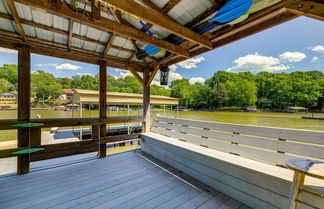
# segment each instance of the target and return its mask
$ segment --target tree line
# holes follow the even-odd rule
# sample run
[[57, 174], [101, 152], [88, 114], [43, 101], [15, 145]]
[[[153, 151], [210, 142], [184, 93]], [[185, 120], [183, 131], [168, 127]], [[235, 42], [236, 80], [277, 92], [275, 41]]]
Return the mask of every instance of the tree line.
[[[216, 71], [212, 77], [206, 80], [204, 84], [199, 83], [191, 84], [188, 79], [173, 80], [169, 89], [156, 85], [151, 85], [151, 95], [170, 96], [180, 98], [180, 104], [186, 108], [205, 109], [219, 109], [231, 107], [235, 107], [240, 108], [248, 106], [254, 106], [264, 109], [272, 109], [281, 110], [287, 106], [301, 106], [313, 109], [317, 108], [321, 108], [324, 102], [324, 74], [320, 71], [298, 71], [290, 73], [277, 73], [261, 72], [257, 74], [253, 74], [249, 72], [234, 73], [225, 71]], [[31, 80], [32, 93], [35, 97], [37, 102], [42, 102], [55, 103], [56, 98], [63, 93], [61, 89], [76, 89], [99, 90], [99, 75], [75, 75], [70, 78], [56, 78], [53, 74], [40, 70], [32, 73]], [[108, 91], [114, 92], [135, 93], [142, 94], [143, 90], [142, 85], [132, 76], [127, 76], [123, 78], [115, 78], [107, 73], [107, 85]], [[14, 91], [17, 86], [17, 65], [4, 64], [0, 69], [0, 92], [7, 92]]]
[[[94, 76], [90, 75], [75, 75], [70, 78], [66, 77], [62, 78], [56, 78], [53, 74], [46, 72], [42, 70], [35, 71], [31, 75], [31, 83], [32, 95], [36, 98], [35, 101], [38, 102], [55, 103], [57, 98], [63, 93], [62, 89], [78, 89], [95, 90], [99, 90], [99, 74]], [[127, 76], [123, 78], [116, 78], [108, 74], [107, 75], [107, 87], [108, 91], [112, 92], [135, 93], [142, 94], [143, 90], [142, 85], [132, 76]], [[9, 92], [17, 90], [18, 76], [18, 66], [10, 64], [4, 64], [0, 69], [0, 92]], [[157, 85], [151, 85], [151, 94], [153, 95], [170, 96], [171, 93], [170, 90]]]
[[256, 106], [260, 108], [281, 110], [287, 106], [301, 106], [314, 109], [315, 107], [321, 108], [324, 102], [324, 73], [317, 71], [308, 71], [306, 72], [298, 71], [290, 73], [277, 73], [261, 72], [255, 75], [249, 72], [234, 73], [225, 71], [217, 71], [212, 77], [206, 80], [204, 84], [196, 83], [191, 85], [188, 79], [175, 80], [171, 82], [171, 96], [180, 98], [180, 104], [188, 108], [209, 109], [217, 109], [227, 107], [237, 107]]

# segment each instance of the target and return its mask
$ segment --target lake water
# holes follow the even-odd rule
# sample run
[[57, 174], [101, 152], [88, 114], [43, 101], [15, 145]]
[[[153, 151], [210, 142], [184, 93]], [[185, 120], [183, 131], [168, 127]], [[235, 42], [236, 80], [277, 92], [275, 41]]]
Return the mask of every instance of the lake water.
[[[259, 113], [237, 112], [213, 112], [191, 111], [182, 111], [178, 112], [174, 111], [160, 111], [154, 110], [152, 113], [153, 119], [157, 113], [158, 114], [162, 115], [189, 119], [211, 121], [229, 123], [253, 125], [277, 127], [299, 129], [320, 130], [324, 131], [324, 120], [315, 120], [301, 119], [301, 116], [311, 116], [311, 114], [300, 114], [278, 113]], [[33, 110], [31, 117], [35, 118], [37, 114], [42, 118], [73, 118], [71, 117], [80, 118], [80, 112], [61, 111], [45, 110]], [[16, 140], [16, 130], [9, 130], [7, 131], [0, 131], [0, 141]], [[17, 117], [17, 110], [9, 110], [7, 111], [0, 111], [0, 119], [12, 119]], [[98, 111], [94, 110], [84, 110], [82, 115], [85, 117], [98, 117]], [[115, 111], [106, 113], [110, 116], [126, 116], [128, 111]], [[142, 111], [130, 111], [129, 115], [138, 115], [142, 114]], [[317, 116], [324, 117], [324, 114], [314, 114]]]

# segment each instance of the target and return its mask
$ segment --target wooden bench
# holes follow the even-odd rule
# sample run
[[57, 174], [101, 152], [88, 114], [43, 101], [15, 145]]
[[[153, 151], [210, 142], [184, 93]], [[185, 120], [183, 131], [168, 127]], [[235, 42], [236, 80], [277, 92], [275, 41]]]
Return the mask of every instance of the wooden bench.
[[[170, 118], [157, 116], [149, 133], [142, 134], [142, 150], [153, 156], [209, 185], [235, 199], [253, 208], [288, 208], [288, 199], [293, 175], [292, 171], [284, 167], [286, 159], [305, 158], [324, 160], [324, 132], [254, 126], [230, 124]], [[302, 208], [324, 208], [324, 182], [307, 176], [303, 191]]]

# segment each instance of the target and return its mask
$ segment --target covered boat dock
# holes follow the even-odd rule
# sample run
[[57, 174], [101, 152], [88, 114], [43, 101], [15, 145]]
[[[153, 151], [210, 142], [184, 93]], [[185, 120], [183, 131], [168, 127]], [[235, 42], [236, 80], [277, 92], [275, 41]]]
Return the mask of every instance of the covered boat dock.
[[[0, 176], [0, 208], [199, 208], [242, 209], [250, 207], [258, 209], [297, 208], [301, 205], [306, 208], [324, 208], [324, 184], [313, 178], [306, 178], [305, 186], [290, 192], [294, 173], [285, 167], [284, 160], [299, 157], [323, 160], [324, 132], [278, 129], [186, 120], [163, 118], [151, 125], [150, 106], [155, 99], [150, 96], [150, 86], [160, 69], [161, 77], [166, 79], [169, 66], [220, 47], [303, 15], [324, 21], [324, 3], [318, 0], [199, 0], [170, 0], [166, 1], [146, 0], [0, 0], [0, 47], [18, 50], [18, 113], [16, 119], [0, 120], [0, 130], [17, 130], [18, 147], [0, 151], [0, 158], [17, 158], [17, 175]], [[88, 63], [97, 65], [99, 74], [99, 118], [31, 119], [31, 53]], [[140, 116], [107, 116], [106, 107], [112, 94], [107, 93], [107, 67], [129, 70], [143, 87], [143, 96], [132, 99], [142, 100], [143, 110]], [[41, 144], [41, 128], [91, 126], [91, 139], [57, 144]], [[107, 156], [106, 143], [142, 138], [140, 151]], [[143, 124], [143, 134], [107, 136], [106, 129], [108, 124], [139, 122]], [[298, 185], [304, 185], [303, 179], [299, 178]], [[79, 158], [81, 153], [88, 158]]]

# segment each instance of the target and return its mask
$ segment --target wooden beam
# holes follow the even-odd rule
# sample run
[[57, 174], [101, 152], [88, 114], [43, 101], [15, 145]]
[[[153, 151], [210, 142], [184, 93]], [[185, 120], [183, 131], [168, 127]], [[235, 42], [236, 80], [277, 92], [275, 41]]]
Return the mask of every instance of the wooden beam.
[[128, 66], [128, 69], [137, 80], [143, 85], [144, 85], [144, 82], [142, 78], [141, 77], [132, 66]]
[[[22, 45], [18, 50], [18, 121], [28, 121], [30, 118], [30, 101], [31, 95], [30, 91], [31, 91], [30, 85], [31, 81], [30, 56], [30, 47], [26, 45]], [[30, 147], [30, 130], [27, 128], [18, 129], [18, 147]], [[25, 174], [29, 172], [30, 161], [29, 156], [19, 156], [17, 160], [17, 174]]]
[[68, 39], [67, 44], [68, 42], [68, 49], [71, 50], [72, 39], [73, 33], [73, 24], [74, 22], [71, 18], [69, 21], [69, 26]]
[[122, 10], [130, 13], [167, 31], [191, 41], [212, 50], [212, 45], [207, 36], [205, 35], [200, 35], [189, 29], [171, 20], [162, 15], [158, 12], [152, 9], [143, 6], [133, 1], [123, 0], [109, 0], [108, 3], [113, 6]]
[[[126, 25], [121, 24], [107, 18], [101, 17], [101, 20], [94, 21], [88, 20], [89, 12], [85, 11], [86, 14], [83, 19], [84, 24], [98, 29], [106, 32], [110, 32], [118, 34], [122, 36], [125, 36], [134, 40], [138, 40], [145, 43], [155, 46], [185, 57], [189, 57], [189, 53], [187, 52], [186, 48], [182, 46], [178, 46], [168, 42], [155, 37], [153, 37], [133, 27]], [[55, 14], [59, 16], [72, 19], [79, 22], [80, 16], [79, 12], [73, 12], [66, 4], [62, 4], [60, 8], [52, 7], [47, 1], [39, 0], [18, 0], [16, 1], [27, 5], [36, 7], [41, 8], [50, 13]]]
[[[97, 125], [104, 124], [128, 123], [137, 122], [143, 122], [144, 119], [143, 116], [108, 116], [110, 117], [102, 118], [52, 118], [32, 119], [28, 120], [28, 122], [37, 123], [43, 123], [42, 128], [59, 127], [85, 126]], [[22, 121], [15, 119], [7, 119], [3, 120], [4, 119], [0, 120], [0, 130], [10, 130], [19, 129], [16, 127], [11, 126], [14, 124], [23, 123], [27, 121]]]
[[169, 0], [167, 3], [162, 9], [165, 13], [167, 13], [175, 7], [181, 0]]
[[123, 135], [109, 136], [105, 138], [101, 139], [100, 143], [103, 143], [116, 142], [129, 140], [136, 139], [140, 138], [140, 135], [138, 133], [134, 133], [134, 134], [127, 135]]
[[160, 68], [160, 65], [159, 64], [155, 64], [153, 68], [153, 70], [150, 74], [147, 82], [147, 85], [151, 85], [152, 82], [157, 73]]
[[114, 38], [114, 34], [110, 34], [110, 35], [105, 45], [104, 52], [103, 50], [102, 57], [106, 56], [108, 51], [109, 51], [109, 46], [110, 48], [111, 42], [112, 42]]
[[12, 15], [14, 21], [17, 27], [19, 33], [23, 39], [25, 42], [26, 40], [26, 36], [21, 23], [20, 20], [19, 16], [18, 14], [13, 0], [7, 0], [7, 5]]
[[[110, 36], [107, 42], [103, 42], [98, 40], [96, 40], [83, 36], [81, 36], [77, 34], [73, 34], [73, 31], [71, 30], [73, 27], [73, 20], [70, 20], [69, 27], [69, 32], [66, 32], [66, 31], [54, 28], [41, 24], [26, 20], [21, 19], [21, 21], [24, 25], [25, 24], [39, 28], [64, 35], [68, 36], [68, 49], [71, 50], [71, 43], [72, 37], [89, 42], [102, 45], [106, 45], [105, 46], [106, 53], [102, 53], [106, 55], [109, 49], [109, 47], [112, 48], [129, 53], [133, 53], [136, 51], [125, 48], [112, 45], [111, 42]], [[8, 15], [1, 13], [0, 12], [0, 17], [7, 19], [12, 19], [12, 17]]]
[[[31, 47], [31, 52], [33, 53], [60, 58], [66, 59], [88, 63], [93, 64], [98, 64], [98, 57], [102, 57], [100, 53], [92, 52], [84, 50], [77, 48], [73, 48], [69, 51], [66, 45], [62, 44], [59, 44], [43, 40], [39, 40], [31, 37], [27, 37], [29, 44]], [[126, 64], [132, 65], [135, 70], [141, 72], [145, 65], [142, 63], [133, 61], [129, 64], [127, 59], [120, 58], [106, 55], [104, 59], [108, 61], [108, 67], [112, 67], [117, 68], [128, 70]], [[24, 44], [24, 42], [20, 39], [18, 34], [7, 31], [0, 30], [0, 45], [7, 48], [17, 49], [18, 45]], [[1, 34], [6, 34], [2, 36]], [[12, 37], [8, 37], [8, 35]]]
[[101, 13], [100, 15], [101, 9], [99, 1], [95, 0], [91, 0], [91, 18], [93, 21], [97, 19], [97, 20], [101, 18]]
[[[99, 60], [99, 106], [99, 116], [102, 120], [103, 119], [107, 117], [107, 71], [107, 65], [106, 61], [102, 60]], [[106, 157], [106, 144], [101, 144], [99, 150], [99, 157], [101, 158]], [[100, 138], [102, 137], [106, 137], [106, 124], [102, 124], [101, 126], [100, 124]]]
[[289, 12], [299, 15], [306, 16], [312, 18], [322, 21], [324, 21], [324, 2], [320, 3], [315, 1], [298, 1], [294, 3], [286, 7]]
[[144, 83], [143, 88], [143, 111], [144, 121], [142, 126], [142, 130], [145, 134], [146, 133], [150, 131], [150, 94], [150, 85], [148, 84], [149, 78], [149, 69], [147, 68], [144, 69], [143, 78]]
[[[228, 26], [223, 29], [217, 31], [212, 35], [215, 37], [210, 40], [213, 42], [214, 49], [246, 37], [269, 28], [282, 23], [298, 17], [297, 15], [292, 14], [287, 11], [284, 7], [294, 1], [294, 0], [280, 2], [268, 8], [262, 10], [258, 12], [251, 14], [248, 19], [240, 23], [233, 26]], [[158, 62], [163, 66], [167, 65], [171, 65], [183, 61], [184, 59], [176, 55], [175, 56], [163, 58]], [[198, 45], [194, 45], [189, 50], [191, 56], [196, 56], [203, 53], [209, 51]]]

